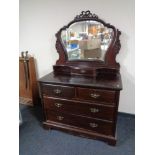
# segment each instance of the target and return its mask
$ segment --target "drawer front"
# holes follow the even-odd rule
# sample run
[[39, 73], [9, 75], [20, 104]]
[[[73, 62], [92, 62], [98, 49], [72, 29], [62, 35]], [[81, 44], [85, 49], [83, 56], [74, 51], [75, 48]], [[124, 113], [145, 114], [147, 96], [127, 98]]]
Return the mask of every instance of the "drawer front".
[[104, 90], [96, 89], [79, 88], [78, 88], [77, 94], [79, 99], [86, 100], [94, 101], [105, 102], [105, 103], [110, 105], [114, 105], [115, 99], [115, 91]]
[[42, 91], [44, 95], [51, 96], [59, 97], [68, 98], [74, 98], [75, 96], [75, 88], [73, 87], [66, 86], [56, 85], [52, 85], [44, 84], [42, 87]]
[[93, 70], [89, 70], [83, 69], [77, 68], [79, 69], [72, 68], [71, 71], [72, 74], [78, 74], [76, 75], [81, 74], [89, 76], [92, 76], [93, 74]]
[[47, 120], [56, 122], [77, 127], [88, 130], [108, 135], [113, 135], [113, 124], [109, 122], [101, 121], [97, 120], [84, 117], [77, 116], [73, 115], [70, 115], [65, 113], [59, 112], [48, 111], [50, 110], [46, 111], [47, 119]]
[[90, 104], [86, 102], [80, 102], [76, 101], [64, 100], [54, 98], [44, 97], [44, 107], [45, 109], [56, 110], [73, 114], [78, 115], [80, 115], [88, 117], [97, 118], [107, 120], [113, 121], [114, 117], [115, 108], [110, 106], [101, 106], [94, 104]]

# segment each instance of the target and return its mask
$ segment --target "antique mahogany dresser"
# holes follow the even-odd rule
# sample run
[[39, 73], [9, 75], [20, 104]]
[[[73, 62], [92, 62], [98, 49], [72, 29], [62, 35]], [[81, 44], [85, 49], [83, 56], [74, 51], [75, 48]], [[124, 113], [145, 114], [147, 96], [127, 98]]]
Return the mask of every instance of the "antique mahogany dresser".
[[119, 101], [120, 90], [122, 90], [122, 85], [120, 71], [120, 65], [116, 61], [116, 56], [121, 47], [119, 37], [121, 32], [112, 25], [104, 22], [103, 20], [99, 19], [97, 15], [93, 14], [89, 11], [82, 11], [81, 14], [76, 16], [70, 23], [59, 30], [56, 34], [57, 41], [56, 42], [56, 48], [59, 55], [59, 58], [53, 67], [53, 71], [39, 80], [42, 101], [44, 116], [44, 120], [43, 125], [45, 129], [57, 129], [80, 136], [104, 141], [111, 145], [116, 145], [116, 128], [117, 116]]

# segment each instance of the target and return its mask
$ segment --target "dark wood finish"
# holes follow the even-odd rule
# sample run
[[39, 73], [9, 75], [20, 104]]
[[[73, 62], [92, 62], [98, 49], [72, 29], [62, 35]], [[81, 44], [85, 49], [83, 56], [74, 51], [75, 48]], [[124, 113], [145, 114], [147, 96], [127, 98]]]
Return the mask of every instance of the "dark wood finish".
[[[106, 74], [104, 73], [108, 73], [104, 70], [111, 69], [115, 71], [113, 72], [119, 72], [120, 65], [116, 61], [116, 56], [118, 53], [121, 47], [119, 37], [121, 33], [121, 32], [112, 25], [103, 21], [104, 20], [99, 19], [97, 15], [93, 14], [88, 10], [89, 11], [82, 11], [80, 15], [78, 15], [70, 22], [65, 26], [60, 29], [55, 35], [57, 39], [56, 44], [56, 48], [59, 55], [59, 59], [57, 60], [56, 64], [53, 69], [54, 69], [55, 74], [59, 74], [61, 72], [57, 71], [61, 68], [59, 67], [64, 68], [69, 67], [67, 70], [68, 71], [64, 73], [67, 74], [71, 74], [71, 70], [69, 68], [72, 67], [77, 67], [74, 69], [74, 72], [78, 72], [78, 74], [84, 75], [87, 76], [98, 76], [99, 71], [100, 72]], [[106, 53], [104, 61], [100, 60], [93, 61], [91, 60], [75, 60], [69, 61], [68, 58], [67, 52], [65, 48], [62, 43], [61, 36], [61, 32], [70, 26], [71, 24], [82, 21], [86, 21], [84, 20], [90, 20], [97, 21], [101, 23], [105, 26], [114, 30], [114, 36], [109, 48], [108, 49]], [[79, 67], [80, 68], [83, 70], [87, 69], [85, 72], [79, 72]], [[88, 69], [93, 71], [90, 73], [92, 74], [86, 74], [88, 73]], [[77, 71], [75, 71], [76, 70], [77, 68]]]
[[100, 119], [112, 121], [114, 121], [114, 117], [115, 107], [111, 106], [107, 106], [100, 104], [96, 103], [84, 102], [73, 100], [60, 99], [46, 96], [43, 97], [44, 104], [44, 108], [56, 111], [64, 112], [72, 114], [78, 115]]
[[54, 85], [69, 86], [79, 86], [87, 88], [97, 88], [107, 90], [120, 90], [122, 89], [122, 85], [121, 76], [119, 73], [115, 76], [113, 77], [107, 77], [107, 76], [95, 78], [91, 78], [83, 76], [78, 76], [56, 75], [52, 72], [39, 79], [40, 82], [46, 84]]
[[88, 130], [103, 134], [109, 135], [113, 135], [112, 130], [112, 123], [107, 121], [99, 120], [95, 119], [97, 120], [91, 118], [83, 117], [75, 115], [67, 114], [69, 113], [64, 113], [56, 111], [50, 111], [48, 110], [46, 111], [47, 115], [47, 122], [52, 122], [50, 121], [57, 123], [61, 123], [66, 125], [73, 126], [78, 128], [82, 128]]
[[[108, 142], [108, 144], [113, 145], [116, 143], [116, 139], [115, 134], [116, 130], [117, 114], [119, 98], [119, 93], [122, 88], [122, 86], [120, 74], [112, 78], [103, 77], [101, 78], [95, 79], [83, 76], [65, 76], [61, 75], [57, 76], [52, 73], [50, 73], [39, 80], [41, 90], [43, 107], [44, 111], [44, 128], [50, 129], [54, 128], [77, 135], [101, 140]], [[61, 94], [57, 95], [53, 94], [53, 90], [58, 88], [58, 89], [62, 90]], [[100, 98], [93, 98], [89, 95], [94, 92], [100, 95]], [[95, 123], [91, 125], [94, 126], [96, 123], [98, 127], [90, 127], [90, 123]], [[60, 116], [60, 120], [57, 120], [55, 116]], [[64, 116], [67, 119], [63, 120]], [[81, 123], [81, 120], [85, 120]], [[62, 121], [61, 120], [63, 116]]]
[[[119, 37], [121, 33], [118, 29], [111, 25], [106, 23], [97, 17], [98, 16], [89, 12], [91, 11], [86, 11], [75, 17], [75, 19], [65, 26], [58, 31], [56, 35], [57, 38], [56, 45], [57, 52], [59, 53], [59, 58], [56, 63], [53, 67], [54, 72], [50, 73], [43, 77], [39, 79], [40, 88], [43, 107], [44, 116], [44, 120], [43, 125], [45, 129], [56, 129], [80, 136], [90, 138], [101, 140], [106, 142], [110, 145], [116, 145], [116, 130], [117, 114], [119, 102], [119, 98], [120, 90], [122, 90], [122, 85], [121, 76], [119, 72], [120, 65], [115, 60], [117, 54], [120, 48], [120, 42]], [[61, 41], [61, 31], [69, 27], [73, 23], [87, 20], [92, 20], [101, 22], [104, 25], [108, 27], [113, 29], [114, 33], [114, 37], [108, 50], [105, 56], [105, 61], [80, 61], [76, 60], [72, 61], [68, 61], [67, 55], [64, 47]]]
[[110, 145], [115, 146], [116, 144], [116, 136], [114, 137], [115, 136], [110, 136], [103, 134], [95, 132], [90, 131], [85, 129], [79, 128], [73, 126], [69, 126], [65, 124], [62, 125], [62, 123], [57, 123], [50, 121], [48, 122], [43, 122], [43, 125], [44, 129], [48, 130], [51, 129], [55, 129], [66, 132], [70, 134], [71, 134], [82, 137], [86, 138], [90, 138], [100, 140], [106, 142]]
[[79, 99], [87, 100], [92, 101], [104, 102], [106, 104], [110, 105], [114, 105], [115, 103], [114, 104], [115, 98], [115, 91], [106, 90], [96, 89], [80, 88], [78, 88], [77, 93]]
[[64, 98], [75, 98], [75, 89], [74, 87], [64, 86], [56, 85], [44, 84], [42, 90], [43, 94], [50, 96], [52, 96]]
[[67, 65], [69, 66], [63, 65], [54, 65], [53, 68], [55, 75], [83, 75], [89, 77], [105, 77], [105, 76], [110, 78], [114, 78], [112, 77], [117, 76], [117, 73], [119, 71], [111, 68], [108, 69], [103, 67], [98, 67], [94, 68], [96, 67], [85, 66], [79, 67], [81, 66], [75, 67], [77, 66], [71, 66]]
[[39, 93], [37, 80], [35, 64], [35, 61], [33, 57], [29, 57], [29, 64], [28, 62], [29, 68], [29, 75], [30, 75], [29, 79], [28, 88], [26, 88], [25, 83], [26, 81], [25, 80], [24, 63], [24, 59], [21, 57], [19, 57], [19, 97], [21, 97], [25, 98], [29, 100], [31, 100], [30, 105], [32, 105], [40, 103], [39, 97]]

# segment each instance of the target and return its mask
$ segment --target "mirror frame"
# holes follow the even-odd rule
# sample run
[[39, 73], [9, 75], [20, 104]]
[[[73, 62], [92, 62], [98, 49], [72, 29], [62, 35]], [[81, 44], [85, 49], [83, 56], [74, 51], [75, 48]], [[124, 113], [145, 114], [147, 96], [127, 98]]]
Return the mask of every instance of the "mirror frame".
[[[120, 66], [119, 63], [116, 62], [116, 55], [118, 54], [121, 47], [119, 37], [121, 33], [121, 32], [112, 25], [109, 23], [107, 23], [102, 20], [95, 14], [92, 14], [89, 10], [87, 11], [82, 11], [80, 15], [78, 15], [70, 22], [65, 26], [63, 27], [55, 34], [56, 38], [56, 44], [55, 46], [57, 51], [59, 55], [59, 59], [56, 61], [56, 65], [75, 66], [96, 67], [99, 68], [106, 68], [119, 70]], [[68, 28], [74, 23], [76, 23], [81, 21], [85, 21], [87, 20], [91, 20], [96, 21], [101, 23], [108, 28], [114, 29], [113, 30], [114, 34], [113, 39], [105, 55], [104, 61], [100, 60], [68, 60], [68, 57], [67, 52], [63, 44], [61, 37], [61, 32], [67, 28]]]

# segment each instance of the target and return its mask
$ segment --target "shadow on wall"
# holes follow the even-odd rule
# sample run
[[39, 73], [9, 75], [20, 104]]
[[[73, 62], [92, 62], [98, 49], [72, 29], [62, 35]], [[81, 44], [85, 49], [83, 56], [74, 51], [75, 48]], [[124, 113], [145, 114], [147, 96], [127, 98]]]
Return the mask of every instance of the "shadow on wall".
[[38, 59], [34, 58], [34, 62], [36, 71], [36, 77], [38, 81], [39, 76], [38, 71], [38, 67], [37, 60]]
[[51, 36], [52, 43], [50, 45], [50, 51], [53, 62], [52, 60], [51, 65], [52, 71], [53, 69], [53, 65], [55, 65], [57, 60], [59, 59], [59, 55], [56, 48], [56, 39], [57, 39], [55, 35], [56, 33]]
[[[125, 65], [124, 66], [128, 53], [129, 55], [128, 44], [129, 39], [128, 35], [122, 32], [122, 34], [120, 38], [121, 42], [121, 49], [119, 53], [119, 60], [122, 60], [117, 62], [120, 62], [121, 67], [120, 69], [122, 77], [123, 89], [120, 94], [120, 100], [119, 111], [129, 113], [133, 113], [134, 115], [135, 105], [135, 80], [131, 73], [130, 73]], [[132, 64], [132, 61], [131, 62]]]
[[133, 113], [134, 115], [135, 105], [135, 88], [134, 77], [132, 76], [131, 75], [128, 71], [127, 73], [127, 69], [125, 68], [126, 67], [122, 65], [121, 68], [122, 75], [123, 89], [120, 94], [120, 106], [118, 106], [122, 108], [118, 110], [121, 111], [129, 113]]

